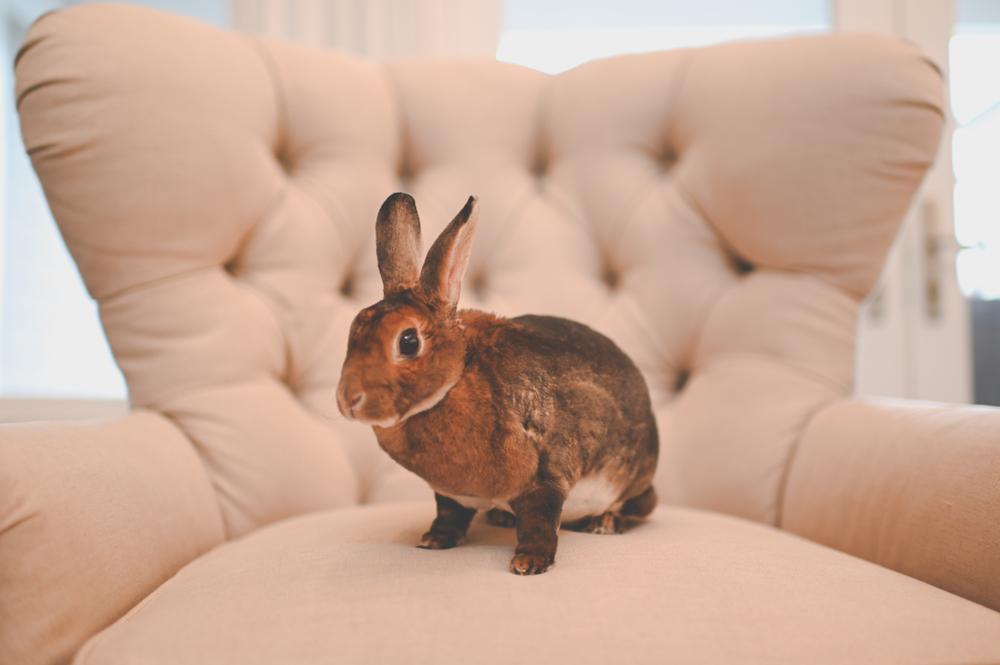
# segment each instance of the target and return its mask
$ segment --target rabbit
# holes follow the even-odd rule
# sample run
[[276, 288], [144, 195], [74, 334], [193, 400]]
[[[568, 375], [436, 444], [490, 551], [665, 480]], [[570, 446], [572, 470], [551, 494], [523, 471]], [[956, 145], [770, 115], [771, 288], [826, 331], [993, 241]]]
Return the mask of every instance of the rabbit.
[[652, 483], [658, 455], [658, 435], [646, 383], [636, 366], [611, 340], [582, 324], [561, 318], [533, 315], [505, 318], [481, 311], [457, 309], [478, 216], [477, 199], [472, 196], [436, 240], [420, 268], [420, 226], [414, 199], [404, 192], [390, 195], [378, 212], [376, 226], [377, 261], [384, 288], [383, 300], [360, 311], [350, 326], [347, 351], [337, 392], [338, 409], [345, 417], [372, 426], [379, 444], [395, 461], [423, 478], [435, 492], [437, 515], [417, 546], [429, 549], [448, 549], [461, 543], [477, 510], [485, 510], [490, 524], [515, 527], [517, 543], [509, 570], [518, 575], [541, 574], [554, 565], [559, 527], [593, 533], [621, 533], [626, 526], [647, 516], [658, 502]]

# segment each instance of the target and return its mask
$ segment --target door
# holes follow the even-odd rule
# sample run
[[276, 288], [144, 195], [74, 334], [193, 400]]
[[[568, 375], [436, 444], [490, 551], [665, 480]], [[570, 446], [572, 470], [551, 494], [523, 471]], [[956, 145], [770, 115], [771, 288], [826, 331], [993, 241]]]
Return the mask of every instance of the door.
[[[878, 286], [863, 307], [860, 317], [857, 362], [857, 392], [861, 394], [894, 396], [953, 402], [973, 401], [972, 354], [969, 302], [960, 290], [955, 268], [959, 246], [955, 236], [954, 209], [955, 176], [952, 161], [955, 124], [949, 99], [949, 113], [937, 161], [927, 177], [906, 218]], [[955, 30], [956, 0], [835, 0], [834, 19], [838, 30], [882, 33], [907, 39], [921, 48], [941, 70], [949, 83], [949, 45]]]

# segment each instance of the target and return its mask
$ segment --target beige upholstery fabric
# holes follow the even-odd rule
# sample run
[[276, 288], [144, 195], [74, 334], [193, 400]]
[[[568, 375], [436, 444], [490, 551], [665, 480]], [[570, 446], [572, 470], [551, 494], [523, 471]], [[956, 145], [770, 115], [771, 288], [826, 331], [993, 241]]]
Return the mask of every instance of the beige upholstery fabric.
[[[733, 654], [791, 659], [813, 648], [835, 662], [916, 661], [920, 656], [979, 657], [997, 628], [987, 609], [767, 528], [694, 513], [664, 513], [665, 525], [616, 539], [567, 538], [557, 571], [529, 588], [495, 566], [507, 549], [472, 547], [437, 558], [428, 570], [403, 541], [425, 526], [421, 511], [353, 509], [356, 503], [430, 497], [423, 483], [387, 460], [368, 429], [337, 418], [333, 398], [350, 319], [380, 294], [373, 248], [374, 213], [386, 194], [401, 188], [414, 194], [431, 238], [470, 192], [480, 195], [481, 217], [464, 302], [506, 313], [554, 313], [582, 320], [611, 336], [636, 360], [651, 386], [663, 443], [658, 488], [665, 500], [778, 524], [789, 463], [811, 418], [849, 393], [857, 302], [871, 286], [894, 231], [936, 148], [942, 121], [941, 77], [915, 49], [895, 41], [861, 36], [811, 37], [631, 56], [592, 63], [557, 77], [490, 61], [369, 62], [326, 51], [255, 40], [141, 8], [90, 4], [45, 16], [32, 29], [15, 65], [23, 137], [64, 237], [94, 297], [135, 406], [153, 411], [105, 428], [0, 429], [0, 455], [16, 458], [0, 485], [0, 563], [18, 562], [0, 573], [0, 662], [56, 663], [188, 561], [222, 540], [249, 537], [201, 559], [94, 643], [83, 663], [167, 658], [178, 635], [184, 648], [233, 646], [246, 663], [286, 644], [306, 650], [378, 634], [379, 613], [413, 617], [424, 650], [447, 634], [432, 622], [500, 600], [534, 599], [559, 616], [579, 618], [594, 644], [633, 631], [661, 646], [690, 649], [690, 661], [724, 659]], [[850, 544], [814, 502], [797, 479], [795, 529], [928, 578], [936, 553], [915, 565]], [[304, 512], [340, 508], [345, 513], [286, 524], [254, 536], [257, 528]], [[458, 636], [455, 645], [480, 644], [505, 622], [498, 620]], [[530, 602], [506, 622], [538, 637]], [[959, 565], [933, 581], [972, 595]], [[432, 599], [433, 613], [407, 594], [433, 588], [458, 590]], [[619, 611], [596, 615], [573, 600], [613, 604]], [[797, 475], [826, 473], [803, 456]], [[628, 595], [600, 585], [615, 572]], [[20, 518], [26, 505], [52, 523]], [[293, 585], [269, 579], [272, 563]], [[293, 581], [285, 560], [306, 566]], [[789, 640], [772, 639], [776, 625], [789, 632]], [[545, 650], [563, 644], [534, 639]]]
[[224, 533], [216, 499], [202, 464], [184, 436], [162, 416], [140, 412], [108, 425], [33, 425], [0, 427], [0, 664], [65, 663], [84, 640], [123, 614], [184, 564], [223, 541]]
[[[546, 312], [577, 318], [609, 334], [633, 356], [649, 380], [665, 436], [659, 488], [667, 499], [774, 523], [786, 461], [810, 413], [850, 389], [856, 302], [870, 288], [897, 224], [935, 151], [942, 122], [940, 76], [914, 49], [893, 41], [859, 36], [795, 39], [624, 57], [591, 63], [556, 78], [502, 63], [479, 61], [364, 62], [331, 52], [260, 42], [140, 8], [88, 6], [46, 16], [33, 28], [16, 67], [24, 138], [63, 233], [100, 310], [135, 404], [167, 412], [196, 445], [219, 492], [228, 535], [239, 535], [283, 516], [347, 503], [377, 487], [379, 478], [361, 476], [360, 488], [331, 482], [349, 449], [357, 469], [379, 454], [369, 431], [329, 422], [348, 323], [357, 310], [380, 296], [372, 243], [374, 211], [386, 194], [401, 187], [414, 193], [430, 238], [470, 192], [482, 200], [482, 217], [470, 268], [466, 302], [505, 313]], [[691, 387], [674, 400], [679, 378], [689, 374]]]
[[299, 518], [266, 529], [214, 551], [180, 572], [123, 620], [84, 647], [74, 665], [209, 663], [271, 664], [276, 663], [594, 663], [879, 664], [962, 664], [1000, 662], [1000, 615], [918, 581], [767, 527], [723, 516], [681, 509], [660, 509], [651, 522], [621, 537], [563, 533], [556, 568], [538, 578], [518, 578], [505, 572], [514, 536], [510, 530], [475, 524], [467, 544], [447, 552], [420, 550], [412, 546], [433, 513], [427, 502], [359, 508]]
[[[356, 487], [342, 448], [335, 444], [321, 417], [302, 408], [291, 391], [295, 390], [293, 335], [309, 331], [288, 318], [299, 316], [305, 304], [280, 300], [316, 295], [303, 283], [272, 292], [266, 282], [289, 272], [308, 282], [336, 266], [329, 251], [335, 226], [312, 230], [324, 221], [315, 205], [291, 192], [274, 155], [279, 110], [265, 60], [244, 40], [193, 22], [138, 8], [94, 5], [46, 15], [33, 27], [18, 57], [18, 101], [24, 138], [55, 216], [91, 293], [96, 297], [111, 346], [128, 382], [132, 403], [167, 413], [199, 451], [217, 492], [228, 536], [237, 535], [269, 521], [314, 509], [347, 505], [356, 501]], [[294, 220], [302, 235], [285, 234], [280, 227]], [[267, 244], [266, 256], [257, 260], [259, 245]], [[299, 243], [290, 256], [288, 243]]]
[[872, 403], [846, 401], [823, 410], [810, 422], [791, 469], [781, 526], [806, 537], [913, 576], [1000, 611], [1000, 410], [888, 402]]

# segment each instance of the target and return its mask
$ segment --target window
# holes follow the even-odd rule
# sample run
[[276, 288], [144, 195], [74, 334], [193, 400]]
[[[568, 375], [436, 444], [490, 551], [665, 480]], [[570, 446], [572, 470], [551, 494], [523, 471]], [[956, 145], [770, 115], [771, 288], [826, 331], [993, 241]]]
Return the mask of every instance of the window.
[[709, 44], [727, 40], [829, 30], [832, 23], [827, 0], [771, 0], [752, 2], [737, 0], [704, 0], [697, 2], [682, 0], [622, 0], [615, 2], [596, 0], [569, 2], [557, 0], [508, 0], [505, 4], [505, 23], [497, 54], [499, 60], [520, 64], [550, 73], [563, 71], [591, 59], [620, 54]]
[[959, 283], [964, 295], [983, 300], [1000, 300], [1000, 192], [996, 189], [1000, 172], [1000, 66], [1000, 3], [958, 2], [956, 31], [949, 44], [951, 106], [956, 125], [953, 141], [953, 163], [956, 180], [954, 202], [956, 236], [961, 248], [957, 264]]
[[[96, 305], [87, 293], [57, 229], [21, 141], [13, 90], [12, 71], [4, 66], [2, 76], [3, 125], [0, 139], [3, 151], [2, 207], [0, 211], [0, 392], [1, 396], [125, 398], [127, 388], [110, 352], [100, 324]], [[5, 63], [11, 63], [31, 23], [44, 12], [74, 3], [51, 0], [5, 0], [0, 6], [3, 15], [2, 48]], [[228, 23], [229, 3], [225, 0], [147, 0], [140, 3], [192, 16], [218, 24]]]
[[949, 44], [950, 91], [952, 112], [956, 127], [953, 138], [952, 155], [955, 178], [954, 203], [955, 234], [960, 248], [956, 264], [959, 287], [970, 299], [972, 342], [974, 401], [981, 404], [1000, 405], [1000, 305], [1000, 192], [997, 187], [1000, 170], [1000, 55], [1000, 3], [988, 0], [959, 0], [956, 4], [956, 27]]

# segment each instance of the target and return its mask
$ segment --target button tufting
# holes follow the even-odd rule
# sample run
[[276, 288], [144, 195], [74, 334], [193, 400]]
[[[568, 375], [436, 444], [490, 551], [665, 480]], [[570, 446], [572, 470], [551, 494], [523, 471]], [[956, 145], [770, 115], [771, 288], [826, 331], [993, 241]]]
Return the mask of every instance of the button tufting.
[[674, 392], [677, 393], [681, 392], [687, 384], [690, 377], [690, 372], [687, 370], [678, 370], [674, 382]]
[[355, 290], [355, 277], [353, 273], [349, 272], [344, 276], [338, 289], [339, 293], [346, 298], [350, 298], [353, 297]]
[[278, 164], [286, 175], [290, 175], [293, 172], [294, 166], [291, 154], [285, 145], [279, 145], [274, 150], [274, 157]]
[[537, 178], [543, 178], [547, 173], [549, 166], [548, 160], [544, 154], [540, 152], [535, 158], [531, 166], [531, 173]]
[[[417, 491], [371, 441], [371, 430], [337, 419], [334, 397], [352, 316], [382, 289], [375, 263], [375, 210], [394, 187], [413, 193], [426, 222], [446, 223], [460, 199], [476, 192], [483, 212], [467, 282], [469, 306], [567, 316], [608, 334], [644, 369], [656, 400], [679, 398], [675, 411], [658, 413], [672, 452], [661, 459], [661, 478], [684, 478], [666, 489], [672, 502], [727, 508], [741, 516], [775, 524], [787, 462], [809, 413], [849, 391], [855, 302], [868, 288], [899, 219], [871, 212], [903, 209], [938, 144], [940, 80], [918, 55], [889, 43], [832, 36], [608, 59], [553, 78], [505, 63], [438, 60], [381, 62], [265, 41], [230, 49], [231, 37], [139, 11], [128, 14], [129, 31], [95, 35], [119, 8], [81, 7], [35, 26], [38, 43], [18, 64], [18, 85], [30, 94], [20, 109], [28, 145], [89, 142], [85, 152], [47, 151], [38, 174], [58, 211], [59, 224], [95, 299], [135, 405], [168, 411], [208, 464], [195, 463], [196, 483], [221, 489], [203, 513], [230, 538], [294, 514], [404, 496]], [[106, 69], [91, 53], [127, 53], [133, 66]], [[59, 74], [63, 56], [82, 82], [43, 88]], [[167, 173], [156, 196], [135, 197], [133, 193], [159, 172]], [[162, 145], [154, 162], [138, 146], [152, 131]], [[79, 124], [113, 102], [120, 113]], [[175, 44], [213, 57], [176, 58]], [[767, 186], [803, 176], [800, 189]], [[169, 71], [162, 81], [147, 81], [150, 71]], [[774, 149], [778, 140], [810, 150]], [[88, 252], [87, 241], [116, 251]], [[84, 156], [95, 168], [71, 169]], [[879, 141], [851, 141], [858, 135], [878, 135]], [[839, 197], [863, 186], [863, 196]]]
[[606, 261], [602, 266], [601, 277], [602, 282], [611, 290], [614, 291], [618, 289], [621, 283], [622, 276], [621, 271]]
[[401, 182], [405, 185], [412, 181], [416, 173], [416, 168], [412, 162], [407, 158], [403, 157], [397, 167], [397, 176]]
[[731, 253], [730, 258], [731, 264], [736, 272], [742, 275], [750, 273], [754, 271], [754, 265], [744, 258]]
[[471, 276], [469, 280], [470, 289], [477, 299], [484, 300], [488, 284], [485, 273], [481, 272], [477, 272]]
[[663, 151], [657, 158], [657, 164], [661, 171], [665, 172], [671, 170], [677, 161], [677, 155], [673, 150], [668, 148]]

